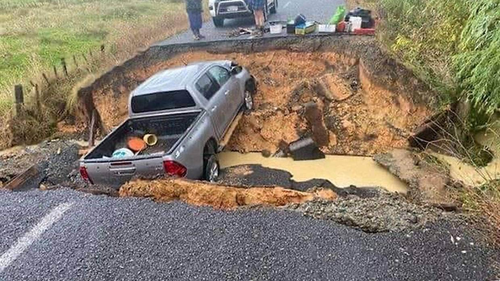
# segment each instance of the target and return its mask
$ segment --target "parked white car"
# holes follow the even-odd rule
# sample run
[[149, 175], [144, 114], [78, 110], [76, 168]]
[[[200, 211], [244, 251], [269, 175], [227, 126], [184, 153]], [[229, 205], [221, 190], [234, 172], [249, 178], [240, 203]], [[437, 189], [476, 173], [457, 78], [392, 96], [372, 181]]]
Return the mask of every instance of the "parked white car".
[[[237, 18], [248, 17], [253, 16], [253, 12], [249, 4], [248, 0], [209, 0], [209, 10], [213, 20], [215, 27], [223, 27], [225, 19]], [[266, 10], [264, 8], [264, 17], [266, 22], [269, 14], [276, 14], [278, 5], [278, 0], [267, 0]]]

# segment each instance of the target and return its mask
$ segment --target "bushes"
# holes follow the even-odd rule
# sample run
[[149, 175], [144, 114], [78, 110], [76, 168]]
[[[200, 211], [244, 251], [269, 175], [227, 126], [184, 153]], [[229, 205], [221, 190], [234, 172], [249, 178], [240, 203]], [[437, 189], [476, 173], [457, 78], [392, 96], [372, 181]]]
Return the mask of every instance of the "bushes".
[[500, 108], [500, 1], [496, 0], [477, 0], [468, 2], [470, 16], [464, 26], [461, 36], [458, 52], [453, 58], [453, 64], [455, 73], [461, 89], [471, 102], [476, 109], [487, 114], [493, 113], [495, 109]]
[[440, 0], [380, 0], [381, 14], [384, 18], [379, 30], [379, 37], [384, 44], [420, 77], [441, 93], [441, 101], [445, 104], [464, 98], [471, 100], [473, 107], [474, 117], [472, 124], [475, 128], [486, 120], [480, 117], [490, 114], [500, 107], [500, 26], [500, 5], [498, 0], [479, 0], [475, 1], [457, 0], [444, 1]]

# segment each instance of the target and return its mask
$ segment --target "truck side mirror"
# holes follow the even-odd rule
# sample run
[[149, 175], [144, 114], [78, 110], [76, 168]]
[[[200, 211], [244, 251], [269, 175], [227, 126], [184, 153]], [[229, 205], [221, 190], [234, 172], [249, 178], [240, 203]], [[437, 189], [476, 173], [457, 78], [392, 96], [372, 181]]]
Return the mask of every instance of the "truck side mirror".
[[236, 75], [242, 71], [242, 67], [240, 66], [234, 66], [233, 68], [232, 66], [230, 73], [231, 71], [231, 75]]

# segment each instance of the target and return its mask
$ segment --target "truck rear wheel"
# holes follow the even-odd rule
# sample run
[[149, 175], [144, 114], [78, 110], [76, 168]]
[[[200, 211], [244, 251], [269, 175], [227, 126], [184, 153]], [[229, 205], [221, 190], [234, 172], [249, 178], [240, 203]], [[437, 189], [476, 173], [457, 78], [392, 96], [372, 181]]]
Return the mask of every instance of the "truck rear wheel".
[[203, 161], [203, 180], [205, 180], [211, 182], [215, 182], [218, 180], [220, 167], [216, 153], [216, 146], [215, 142], [211, 141], [209, 141], [206, 145], [204, 150]]
[[218, 160], [216, 154], [211, 154], [206, 161], [205, 169], [204, 174], [204, 179], [207, 181], [211, 182], [215, 182], [218, 180], [219, 176], [219, 172], [220, 168]]
[[224, 22], [224, 18], [215, 17], [211, 18], [213, 19], [213, 24], [214, 22], [215, 27], [223, 27]]

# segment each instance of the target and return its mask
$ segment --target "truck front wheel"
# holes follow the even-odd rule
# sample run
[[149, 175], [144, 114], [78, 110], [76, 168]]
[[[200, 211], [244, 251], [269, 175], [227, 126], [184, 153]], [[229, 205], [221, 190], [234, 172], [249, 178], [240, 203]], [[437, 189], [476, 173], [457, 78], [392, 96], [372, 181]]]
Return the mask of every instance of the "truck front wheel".
[[223, 27], [224, 22], [224, 18], [215, 17], [211, 18], [213, 19], [213, 24], [214, 22], [215, 27]]
[[244, 96], [245, 108], [246, 111], [251, 111], [253, 108], [253, 99], [252, 94], [249, 90], [245, 90]]

